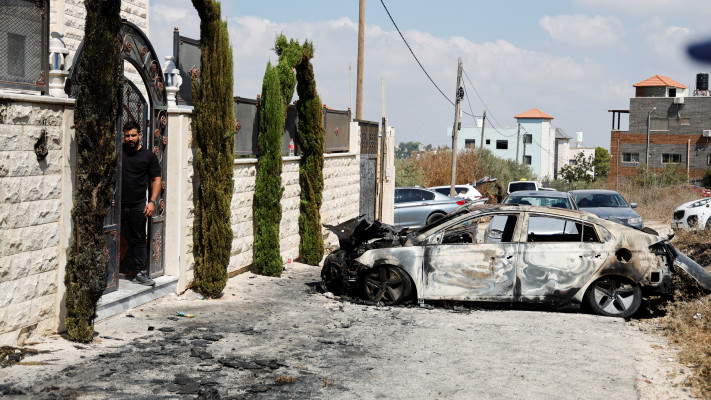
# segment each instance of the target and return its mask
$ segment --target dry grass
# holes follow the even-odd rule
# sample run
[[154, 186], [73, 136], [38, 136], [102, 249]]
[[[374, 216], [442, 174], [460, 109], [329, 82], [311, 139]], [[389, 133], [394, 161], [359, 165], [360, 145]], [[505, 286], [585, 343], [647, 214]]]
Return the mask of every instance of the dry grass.
[[[425, 153], [412, 160], [417, 170], [422, 171], [424, 187], [445, 185], [450, 184], [451, 180], [452, 153], [447, 151], [440, 151], [435, 153], [431, 152]], [[458, 153], [457, 160], [456, 182], [459, 184], [466, 183], [470, 183], [483, 176], [483, 170], [475, 151], [463, 151]]]
[[[684, 274], [675, 274], [674, 281], [679, 290], [675, 295], [675, 301], [666, 307], [667, 315], [663, 318], [662, 323], [670, 340], [681, 347], [680, 361], [690, 365], [693, 369], [693, 375], [688, 383], [697, 396], [704, 398], [711, 398], [711, 295], [705, 294], [695, 281]], [[705, 231], [678, 232], [673, 242], [675, 247], [693, 259], [707, 270], [711, 271], [711, 232]]]
[[608, 187], [613, 190], [617, 190], [626, 200], [639, 204], [636, 210], [646, 221], [654, 221], [666, 224], [671, 224], [674, 210], [680, 205], [689, 201], [700, 198], [697, 193], [680, 185], [660, 188], [656, 186], [649, 186], [645, 187], [634, 185], [620, 185], [620, 188]]

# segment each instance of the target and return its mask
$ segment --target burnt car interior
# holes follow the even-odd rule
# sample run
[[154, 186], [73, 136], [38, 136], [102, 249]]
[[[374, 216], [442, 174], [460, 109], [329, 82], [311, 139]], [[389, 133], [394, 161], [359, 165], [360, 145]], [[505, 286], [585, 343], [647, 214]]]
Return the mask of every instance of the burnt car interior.
[[505, 243], [512, 242], [518, 216], [514, 214], [510, 215], [496, 214], [498, 215], [489, 215], [466, 219], [443, 230], [434, 234], [427, 243], [429, 244], [470, 244], [493, 243]]
[[601, 242], [595, 230], [592, 226], [576, 221], [545, 216], [530, 216], [529, 222], [527, 242]]

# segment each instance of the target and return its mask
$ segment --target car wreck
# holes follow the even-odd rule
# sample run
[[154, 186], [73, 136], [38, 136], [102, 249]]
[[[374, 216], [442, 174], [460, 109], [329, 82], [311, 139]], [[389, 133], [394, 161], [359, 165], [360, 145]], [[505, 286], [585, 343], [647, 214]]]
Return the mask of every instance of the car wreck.
[[441, 219], [418, 230], [409, 232], [380, 222], [358, 218], [328, 228], [339, 237], [340, 248], [325, 259], [321, 275], [325, 287], [336, 295], [359, 296], [368, 301], [394, 305], [411, 300], [423, 305], [427, 301], [440, 300], [563, 304], [576, 302], [602, 316], [628, 317], [639, 309], [643, 296], [670, 293], [675, 289], [671, 277], [675, 273], [687, 273], [705, 290], [711, 290], [711, 273], [669, 244], [670, 239], [650, 234], [576, 210], [518, 205], [471, 205], [461, 207]]

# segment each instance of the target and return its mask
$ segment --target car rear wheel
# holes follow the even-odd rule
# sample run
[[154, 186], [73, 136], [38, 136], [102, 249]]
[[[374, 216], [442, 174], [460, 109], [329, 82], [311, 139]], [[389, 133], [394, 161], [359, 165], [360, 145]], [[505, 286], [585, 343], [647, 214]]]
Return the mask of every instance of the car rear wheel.
[[438, 220], [442, 219], [445, 215], [446, 214], [436, 212], [436, 213], [431, 214], [427, 219], [426, 224], [429, 225]]
[[395, 305], [400, 303], [407, 299], [410, 295], [412, 290], [412, 285], [409, 276], [400, 267], [384, 265], [370, 269], [364, 273], [362, 284], [362, 292], [364, 299], [375, 302], [379, 302], [388, 305]]
[[634, 314], [640, 308], [642, 297], [642, 292], [640, 286], [632, 283], [628, 280], [620, 277], [604, 277], [594, 282], [590, 287], [586, 295], [586, 300], [591, 309], [598, 315], [625, 318]]

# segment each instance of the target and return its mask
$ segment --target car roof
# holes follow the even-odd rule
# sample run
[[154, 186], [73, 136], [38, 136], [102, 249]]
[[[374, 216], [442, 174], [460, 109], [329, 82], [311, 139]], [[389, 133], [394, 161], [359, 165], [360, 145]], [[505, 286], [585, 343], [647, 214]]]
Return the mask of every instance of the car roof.
[[577, 194], [619, 194], [618, 192], [613, 190], [597, 189], [581, 189], [577, 190], [572, 190], [568, 193]]
[[[439, 186], [433, 186], [426, 188], [429, 189], [434, 189], [449, 188], [452, 186], [450, 185], [443, 185]], [[455, 187], [468, 187], [472, 188], [474, 187], [470, 184], [456, 184]]]
[[568, 198], [568, 192], [552, 191], [544, 191], [528, 190], [524, 190], [520, 191], [511, 192], [508, 196], [523, 196], [536, 197], [557, 198]]

